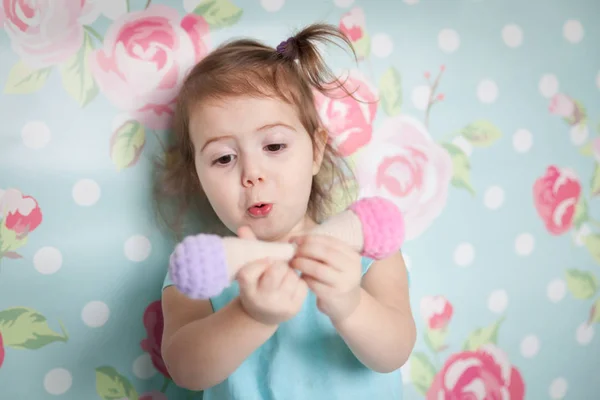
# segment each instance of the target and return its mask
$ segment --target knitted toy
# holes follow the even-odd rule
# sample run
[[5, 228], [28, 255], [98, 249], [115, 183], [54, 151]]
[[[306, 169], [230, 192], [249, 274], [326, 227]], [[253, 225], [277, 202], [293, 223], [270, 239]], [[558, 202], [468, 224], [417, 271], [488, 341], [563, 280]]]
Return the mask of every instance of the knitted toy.
[[[229, 286], [242, 266], [251, 261], [266, 257], [290, 261], [295, 253], [296, 246], [290, 243], [270, 242], [243, 239], [236, 237], [223, 237], [211, 234], [190, 235], [177, 245], [170, 257], [169, 273], [172, 281], [181, 292], [191, 298], [206, 299], [217, 295]], [[399, 250], [404, 240], [404, 223], [402, 214], [395, 204], [381, 197], [370, 197], [358, 200], [345, 210], [312, 229], [309, 234], [329, 235], [345, 242], [362, 255], [374, 259], [382, 259]]]

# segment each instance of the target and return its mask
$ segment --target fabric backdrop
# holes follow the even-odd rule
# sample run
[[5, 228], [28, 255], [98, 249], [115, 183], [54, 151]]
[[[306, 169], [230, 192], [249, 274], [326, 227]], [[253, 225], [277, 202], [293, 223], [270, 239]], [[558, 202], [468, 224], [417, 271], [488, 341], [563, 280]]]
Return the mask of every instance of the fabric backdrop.
[[350, 70], [350, 83], [360, 85], [359, 96], [380, 101], [370, 107], [347, 100], [319, 99], [319, 109], [338, 147], [356, 168], [361, 195], [381, 194], [394, 200], [406, 214], [407, 242], [403, 250], [411, 272], [411, 297], [420, 335], [411, 361], [403, 368], [406, 399], [455, 399], [473, 390], [477, 399], [593, 399], [600, 393], [600, 286], [600, 3], [593, 0], [558, 1], [426, 0], [260, 0], [3, 0], [0, 7], [0, 258], [0, 399], [199, 399], [202, 395], [176, 389], [160, 358], [161, 331], [160, 288], [173, 244], [157, 226], [151, 206], [151, 168], [153, 158], [164, 144], [174, 96], [188, 68], [224, 40], [248, 34], [275, 46], [297, 28], [316, 20], [339, 24], [355, 44], [360, 60], [356, 66], [345, 55], [331, 52], [326, 55], [338, 71]]

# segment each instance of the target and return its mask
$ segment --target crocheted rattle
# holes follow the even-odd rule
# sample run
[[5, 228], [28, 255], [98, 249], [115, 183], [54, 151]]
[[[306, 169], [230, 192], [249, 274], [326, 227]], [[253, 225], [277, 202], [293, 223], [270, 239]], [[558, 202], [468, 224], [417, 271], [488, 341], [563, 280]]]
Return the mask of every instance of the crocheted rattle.
[[[243, 239], [235, 237], [223, 237], [211, 234], [190, 235], [177, 245], [170, 257], [169, 272], [171, 279], [179, 291], [191, 298], [206, 299], [217, 295], [231, 283], [242, 266], [251, 261], [266, 257], [276, 258], [288, 261], [294, 256], [296, 245], [289, 243], [270, 242]], [[404, 223], [402, 214], [395, 204], [380, 197], [371, 197], [358, 200], [345, 210], [312, 229], [308, 234], [318, 234], [329, 235], [342, 240], [362, 255], [374, 259], [384, 258], [399, 250], [404, 240]]]

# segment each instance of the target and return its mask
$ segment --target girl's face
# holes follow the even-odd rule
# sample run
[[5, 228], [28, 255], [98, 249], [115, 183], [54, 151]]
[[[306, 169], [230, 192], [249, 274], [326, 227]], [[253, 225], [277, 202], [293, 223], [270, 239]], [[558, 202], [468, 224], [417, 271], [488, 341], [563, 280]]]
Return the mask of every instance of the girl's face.
[[201, 186], [216, 214], [228, 229], [235, 233], [240, 226], [249, 225], [259, 239], [271, 241], [286, 241], [291, 234], [308, 228], [314, 224], [306, 215], [313, 177], [319, 170], [322, 159], [322, 151], [315, 152], [310, 136], [301, 123], [294, 108], [290, 105], [277, 99], [248, 97], [238, 97], [199, 105], [190, 113], [190, 136], [195, 148], [195, 164]]

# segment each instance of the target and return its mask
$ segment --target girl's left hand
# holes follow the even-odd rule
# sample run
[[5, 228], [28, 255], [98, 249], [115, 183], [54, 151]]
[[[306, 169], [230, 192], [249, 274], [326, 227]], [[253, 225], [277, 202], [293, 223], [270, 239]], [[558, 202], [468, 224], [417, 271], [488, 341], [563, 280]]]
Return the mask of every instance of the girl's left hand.
[[307, 235], [294, 238], [292, 242], [298, 244], [296, 254], [290, 263], [291, 267], [301, 272], [302, 276], [310, 290], [314, 292], [317, 298], [317, 305], [320, 311], [327, 315], [334, 323], [342, 320], [349, 316], [357, 307], [360, 300], [361, 280], [362, 272], [360, 255], [341, 241], [329, 236], [321, 235]]

